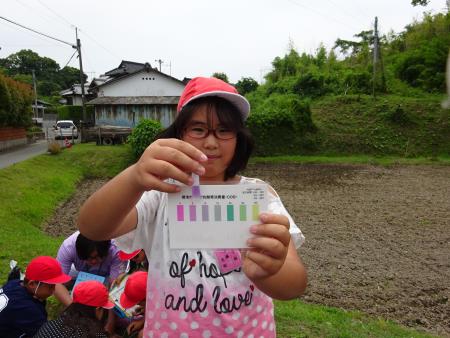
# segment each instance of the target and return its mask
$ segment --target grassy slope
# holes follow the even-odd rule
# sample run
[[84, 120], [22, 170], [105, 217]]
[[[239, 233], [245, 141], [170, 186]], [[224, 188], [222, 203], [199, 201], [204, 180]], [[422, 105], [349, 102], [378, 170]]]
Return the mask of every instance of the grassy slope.
[[319, 140], [319, 147], [315, 153], [322, 154], [356, 154], [397, 155], [407, 157], [426, 155], [450, 155], [450, 134], [449, 111], [441, 108], [440, 103], [443, 97], [431, 96], [416, 98], [400, 97], [391, 95], [381, 96], [374, 100], [371, 96], [351, 96], [325, 97], [312, 102], [312, 117], [319, 130], [316, 136]]

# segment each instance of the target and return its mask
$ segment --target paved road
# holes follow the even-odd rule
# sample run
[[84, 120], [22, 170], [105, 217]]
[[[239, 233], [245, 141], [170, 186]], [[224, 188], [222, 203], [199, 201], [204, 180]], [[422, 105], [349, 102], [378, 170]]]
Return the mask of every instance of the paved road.
[[48, 147], [47, 144], [47, 140], [38, 140], [36, 143], [30, 144], [19, 148], [4, 152], [0, 152], [0, 169], [22, 161], [46, 152]]

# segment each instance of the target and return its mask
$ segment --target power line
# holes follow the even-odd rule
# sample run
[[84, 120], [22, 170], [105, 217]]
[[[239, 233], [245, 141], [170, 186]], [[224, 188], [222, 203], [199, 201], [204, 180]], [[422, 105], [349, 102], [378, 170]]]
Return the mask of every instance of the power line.
[[63, 21], [71, 26], [71, 28], [75, 27], [75, 25], [74, 25], [62, 16], [57, 13], [52, 9], [46, 5], [40, 0], [38, 0], [39, 3], [55, 15], [59, 18], [63, 20]]
[[77, 50], [75, 50], [75, 51], [72, 55], [69, 60], [63, 68], [67, 67], [70, 62], [74, 56], [77, 52]]
[[35, 30], [30, 28], [11, 20], [4, 17], [0, 16], [0, 19], [4, 20], [20, 27], [33, 32], [35, 33], [60, 42], [68, 45], [72, 47], [73, 48], [77, 48], [76, 46], [71, 43], [64, 41], [54, 37], [48, 35]]
[[352, 30], [353, 31], [358, 29], [336, 19], [332, 16], [328, 16], [313, 8], [311, 8], [307, 6], [302, 3], [299, 3], [293, 0], [288, 0], [292, 3], [298, 6], [313, 12], [327, 19], [327, 20], [331, 20], [330, 19], [340, 24], [341, 25], [346, 26]]
[[[16, 0], [16, 2], [17, 2], [24, 7], [30, 10], [34, 13], [39, 12], [39, 15], [35, 15], [36, 18], [41, 19], [46, 22], [52, 25], [56, 23], [55, 22], [59, 24], [59, 25], [63, 25], [59, 22], [57, 22], [53, 19], [56, 17], [52, 16], [48, 16], [48, 13], [43, 11], [42, 9], [33, 7], [28, 4], [29, 3], [24, 3], [20, 0]], [[66, 27], [66, 23], [64, 23], [64, 27]]]
[[85, 30], [79, 29], [80, 32], [95, 43], [100, 47], [106, 51], [119, 60], [122, 60], [122, 58], [111, 51], [102, 45], [96, 40], [84, 31]]
[[[77, 28], [79, 33], [80, 32], [95, 43], [100, 47], [113, 56], [119, 60], [122, 58], [118, 56], [114, 53], [105, 47], [99, 42], [82, 29], [73, 23], [68, 20], [64, 17], [48, 6], [40, 0], [38, 0], [39, 3], [48, 10], [56, 16], [62, 21], [63, 21], [67, 24], [72, 28]], [[18, 1], [20, 0], [15, 0]]]

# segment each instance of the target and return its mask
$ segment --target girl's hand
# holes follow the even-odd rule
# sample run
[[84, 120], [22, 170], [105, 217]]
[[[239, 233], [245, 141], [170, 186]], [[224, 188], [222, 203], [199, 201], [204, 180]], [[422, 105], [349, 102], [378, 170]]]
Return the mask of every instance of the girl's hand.
[[165, 179], [171, 178], [188, 185], [192, 185], [193, 182], [190, 174], [193, 172], [199, 175], [204, 175], [205, 169], [200, 163], [207, 161], [206, 155], [190, 144], [178, 139], [159, 139], [148, 146], [138, 161], [133, 167], [131, 178], [137, 186], [139, 190], [158, 190], [164, 192], [175, 192], [179, 190], [179, 186], [164, 182]]
[[289, 232], [289, 221], [286, 216], [268, 213], [264, 213], [259, 216], [263, 224], [253, 225], [250, 229], [251, 233], [256, 236], [250, 239], [246, 242], [250, 248], [243, 253], [243, 258], [242, 267], [244, 272], [249, 279], [254, 280], [262, 279], [274, 275], [280, 270], [284, 263], [287, 255], [291, 236]]

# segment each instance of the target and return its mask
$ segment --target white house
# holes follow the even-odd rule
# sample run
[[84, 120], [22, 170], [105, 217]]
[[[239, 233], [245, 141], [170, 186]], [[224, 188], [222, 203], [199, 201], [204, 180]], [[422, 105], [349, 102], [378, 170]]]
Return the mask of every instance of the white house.
[[165, 128], [172, 123], [175, 116], [177, 103], [185, 85], [182, 81], [161, 72], [156, 69], [151, 67], [149, 63], [139, 63], [127, 61], [122, 61], [118, 67], [108, 72], [99, 79], [94, 79], [89, 88], [89, 92], [97, 97], [87, 103], [95, 106], [95, 117], [97, 125], [109, 125], [134, 127], [142, 118], [159, 120]]
[[[64, 104], [68, 105], [81, 106], [82, 104], [82, 92], [81, 85], [79, 84], [74, 84], [68, 89], [61, 91], [60, 92], [61, 97], [62, 96]], [[88, 83], [86, 83], [85, 86], [85, 91], [86, 98], [87, 100], [92, 96], [86, 95], [87, 94]]]

